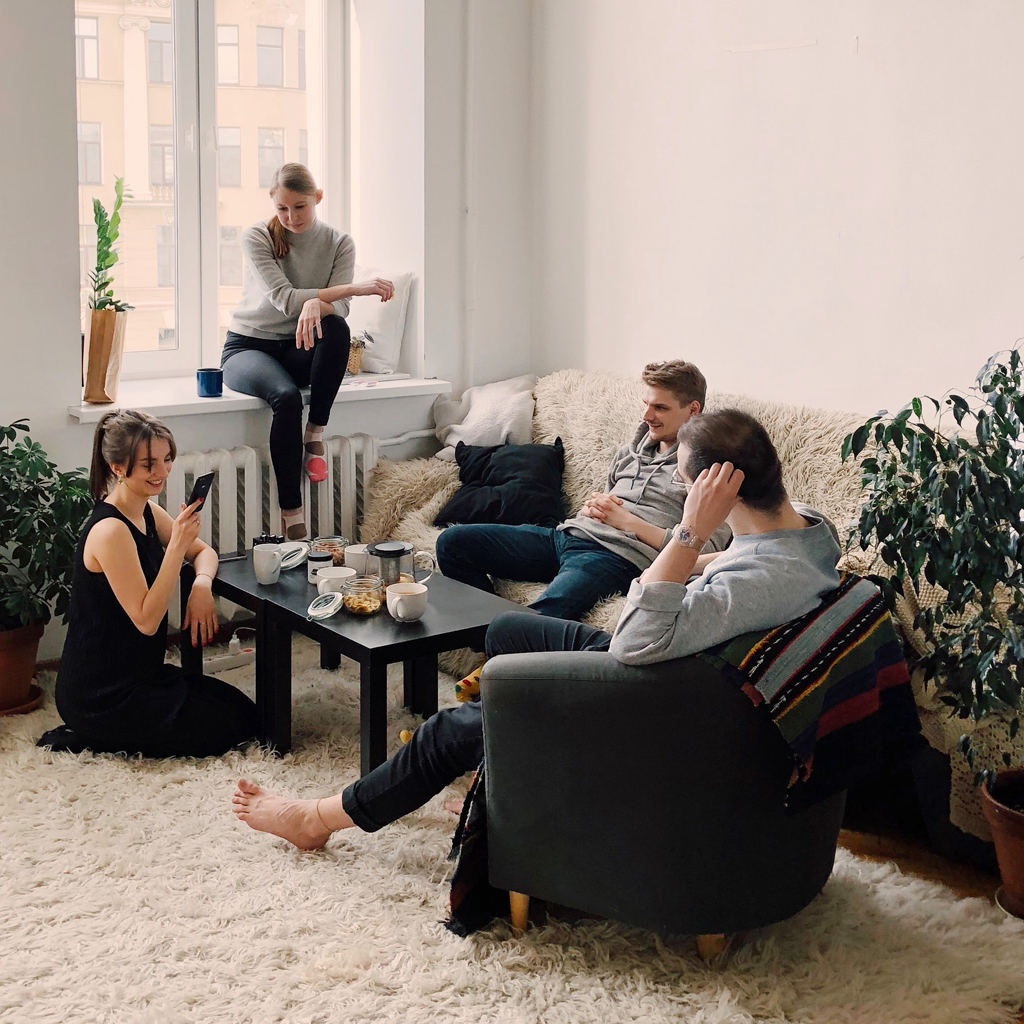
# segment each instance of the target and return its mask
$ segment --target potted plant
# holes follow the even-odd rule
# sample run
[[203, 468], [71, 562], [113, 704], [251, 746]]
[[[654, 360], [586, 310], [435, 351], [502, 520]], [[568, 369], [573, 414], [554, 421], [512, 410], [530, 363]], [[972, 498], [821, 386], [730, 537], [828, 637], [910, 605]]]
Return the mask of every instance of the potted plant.
[[116, 400], [124, 343], [127, 311], [134, 307], [113, 297], [111, 270], [119, 259], [113, 245], [119, 237], [120, 211], [124, 198], [132, 195], [125, 192], [124, 178], [115, 178], [115, 201], [109, 218], [99, 198], [93, 200], [94, 219], [97, 231], [96, 267], [89, 274], [91, 289], [89, 304], [91, 311], [89, 329], [86, 339], [83, 373], [84, 381], [84, 400], [92, 402], [108, 403]]
[[[943, 400], [915, 398], [892, 418], [884, 412], [870, 418], [845, 439], [842, 455], [859, 459], [864, 501], [850, 539], [875, 552], [879, 573], [870, 576], [913, 629], [914, 662], [954, 715], [974, 725], [990, 714], [1005, 720], [1011, 744], [1018, 732], [1024, 704], [1024, 404], [1021, 355], [1017, 349], [995, 354], [979, 373], [969, 395], [950, 392]], [[982, 788], [983, 811], [991, 827], [1002, 878], [1004, 907], [1024, 917], [1024, 767], [1015, 767], [1008, 749], [981, 761], [967, 726], [958, 746]], [[933, 424], [923, 421], [926, 401]]]
[[37, 443], [29, 439], [27, 421], [23, 419], [0, 428], [0, 714], [29, 710], [38, 704], [43, 694], [31, 684], [39, 642], [52, 611], [66, 618], [77, 537], [93, 505], [84, 471], [60, 472]]

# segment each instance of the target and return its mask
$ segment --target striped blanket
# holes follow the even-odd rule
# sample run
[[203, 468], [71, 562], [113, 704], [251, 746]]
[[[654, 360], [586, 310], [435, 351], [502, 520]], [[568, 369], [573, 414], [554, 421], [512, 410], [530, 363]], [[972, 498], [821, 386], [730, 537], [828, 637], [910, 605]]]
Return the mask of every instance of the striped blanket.
[[739, 685], [756, 705], [764, 705], [794, 755], [795, 769], [786, 804], [795, 811], [849, 787], [852, 783], [908, 756], [921, 745], [920, 727], [901, 643], [880, 591], [874, 584], [853, 574], [843, 574], [839, 587], [825, 596], [820, 606], [802, 617], [767, 631], [743, 634], [698, 655]]

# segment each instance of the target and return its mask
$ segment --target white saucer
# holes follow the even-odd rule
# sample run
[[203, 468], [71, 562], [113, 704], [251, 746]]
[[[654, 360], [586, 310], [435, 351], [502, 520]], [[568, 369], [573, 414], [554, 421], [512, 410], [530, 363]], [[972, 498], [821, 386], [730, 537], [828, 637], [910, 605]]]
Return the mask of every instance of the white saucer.
[[306, 562], [309, 549], [309, 543], [302, 541], [290, 541], [281, 544], [282, 562], [281, 566], [282, 570], [288, 570], [299, 566]]

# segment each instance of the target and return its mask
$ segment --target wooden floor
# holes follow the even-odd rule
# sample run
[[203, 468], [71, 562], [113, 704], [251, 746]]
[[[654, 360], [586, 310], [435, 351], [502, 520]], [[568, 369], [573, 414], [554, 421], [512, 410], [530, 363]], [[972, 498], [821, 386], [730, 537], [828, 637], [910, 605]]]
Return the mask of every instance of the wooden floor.
[[893, 861], [904, 873], [943, 884], [962, 897], [982, 897], [994, 902], [994, 894], [1000, 883], [999, 878], [968, 866], [952, 863], [932, 851], [927, 845], [909, 840], [844, 830], [840, 834], [839, 845], [860, 858], [881, 862]]

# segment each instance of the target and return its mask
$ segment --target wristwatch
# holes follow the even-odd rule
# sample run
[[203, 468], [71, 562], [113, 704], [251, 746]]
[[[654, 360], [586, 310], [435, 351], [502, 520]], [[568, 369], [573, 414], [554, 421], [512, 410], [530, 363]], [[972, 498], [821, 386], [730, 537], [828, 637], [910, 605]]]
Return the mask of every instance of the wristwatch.
[[674, 540], [682, 546], [693, 549], [699, 552], [706, 542], [701, 538], [686, 524], [680, 523], [673, 529], [672, 534]]

